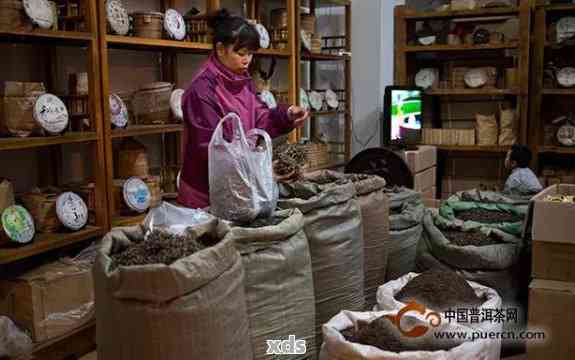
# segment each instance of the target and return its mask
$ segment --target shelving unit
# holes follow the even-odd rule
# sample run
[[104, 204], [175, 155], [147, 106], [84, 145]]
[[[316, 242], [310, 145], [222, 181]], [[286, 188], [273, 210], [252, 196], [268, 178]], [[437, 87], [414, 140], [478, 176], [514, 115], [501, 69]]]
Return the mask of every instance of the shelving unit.
[[[426, 90], [424, 97], [424, 127], [443, 128], [467, 128], [472, 126], [474, 114], [468, 108], [474, 104], [491, 104], [505, 102], [514, 103], [518, 113], [518, 142], [527, 143], [528, 137], [530, 28], [532, 5], [531, 0], [518, 0], [518, 6], [460, 11], [417, 12], [402, 6], [395, 7], [395, 85], [415, 86], [415, 74], [422, 68], [438, 68], [440, 72], [439, 87]], [[507, 19], [518, 19], [518, 39], [505, 39], [501, 42], [477, 45], [466, 43], [455, 45], [441, 44], [425, 45], [415, 45], [416, 25], [431, 20], [435, 21], [454, 22], [458, 24], [486, 24], [505, 21]], [[502, 85], [500, 72], [497, 86], [475, 89], [461, 88], [445, 81], [447, 68], [444, 63], [448, 61], [463, 65], [452, 65], [470, 67], [495, 66], [501, 69], [514, 65], [518, 73], [516, 86]], [[440, 159], [438, 163], [438, 197], [444, 192], [441, 185], [446, 169], [446, 162], [456, 158], [473, 158], [501, 162], [510, 146], [484, 146], [438, 145]], [[503, 182], [500, 170], [497, 175], [499, 182]], [[471, 114], [464, 114], [465, 110]], [[467, 109], [461, 110], [464, 105]]]
[[[550, 125], [553, 119], [567, 111], [575, 112], [575, 107], [571, 105], [575, 94], [575, 88], [547, 87], [544, 81], [544, 75], [546, 63], [559, 55], [561, 60], [566, 60], [572, 57], [573, 46], [555, 45], [549, 38], [548, 29], [550, 24], [564, 16], [575, 16], [575, 4], [548, 4], [542, 0], [537, 0], [534, 12], [534, 18], [532, 50], [531, 76], [532, 80], [530, 92], [530, 130], [529, 134], [530, 144], [536, 155], [538, 171], [542, 173], [544, 163], [542, 156], [550, 157], [557, 160], [569, 160], [571, 156], [575, 154], [575, 148], [561, 147], [556, 140], [551, 143], [545, 139], [545, 127]], [[574, 66], [573, 61], [569, 66]]]

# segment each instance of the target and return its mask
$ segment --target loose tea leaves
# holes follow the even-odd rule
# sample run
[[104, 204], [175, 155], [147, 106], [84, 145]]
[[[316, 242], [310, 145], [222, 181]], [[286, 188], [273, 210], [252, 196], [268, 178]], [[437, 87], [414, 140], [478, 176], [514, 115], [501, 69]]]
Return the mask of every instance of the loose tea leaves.
[[416, 277], [407, 283], [395, 296], [396, 300], [406, 303], [410, 301], [415, 301], [435, 311], [443, 311], [451, 308], [466, 307], [472, 308], [480, 306], [482, 302], [480, 298], [478, 298], [473, 289], [464, 278], [451, 271], [439, 270], [433, 269], [425, 272]]
[[248, 224], [242, 225], [242, 227], [247, 228], [258, 228], [270, 226], [276, 226], [283, 222], [286, 218], [285, 217], [273, 216], [274, 217], [264, 218], [259, 218]]
[[434, 336], [427, 336], [419, 338], [411, 338], [402, 335], [397, 328], [386, 316], [382, 316], [368, 323], [358, 323], [357, 328], [349, 328], [342, 331], [342, 335], [350, 342], [377, 347], [382, 350], [398, 353], [405, 351], [429, 351], [448, 350], [458, 345], [458, 343], [434, 340]]
[[456, 213], [456, 217], [461, 220], [466, 221], [472, 221], [486, 224], [501, 223], [512, 223], [517, 222], [522, 220], [522, 217], [512, 213], [501, 211], [492, 211], [480, 208], [476, 208], [472, 209], [459, 211]]
[[296, 144], [284, 144], [274, 148], [273, 156], [274, 164], [274, 171], [276, 175], [282, 176], [291, 174], [295, 172], [300, 173], [307, 160], [307, 156], [303, 148]]
[[199, 251], [216, 244], [218, 240], [207, 234], [197, 237], [188, 231], [185, 235], [177, 235], [161, 230], [154, 230], [142, 241], [133, 243], [122, 251], [111, 255], [112, 261], [112, 269], [122, 266], [128, 266], [158, 264], [170, 265], [178, 260], [191, 255]]
[[494, 234], [492, 233], [488, 235], [478, 230], [468, 231], [446, 230], [442, 230], [443, 235], [449, 240], [452, 244], [460, 246], [483, 246], [500, 244], [501, 240]]

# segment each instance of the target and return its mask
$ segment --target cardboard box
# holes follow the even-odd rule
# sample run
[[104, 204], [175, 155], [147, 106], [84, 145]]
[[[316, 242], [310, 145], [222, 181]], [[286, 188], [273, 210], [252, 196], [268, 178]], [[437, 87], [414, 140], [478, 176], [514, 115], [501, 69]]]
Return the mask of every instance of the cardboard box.
[[403, 157], [412, 173], [415, 174], [422, 172], [424, 170], [428, 169], [437, 165], [437, 148], [434, 146], [430, 146], [422, 145], [424, 146], [419, 146], [417, 151], [405, 151]]
[[550, 195], [575, 195], [575, 185], [566, 185], [562, 184], [549, 187], [534, 197], [532, 236], [533, 240], [533, 276], [542, 279], [575, 282], [575, 239], [572, 222], [575, 218], [575, 203], [559, 203], [544, 201]]
[[436, 198], [437, 188], [435, 185], [434, 187], [430, 188], [429, 189], [422, 192], [422, 199], [434, 199]]
[[529, 323], [528, 327], [530, 331], [545, 331], [545, 343], [541, 343], [527, 340], [527, 351], [529, 360], [571, 359], [575, 350], [575, 343], [572, 338], [575, 331], [575, 283], [571, 283], [536, 279], [530, 284], [529, 309]]
[[19, 276], [13, 279], [0, 281], [0, 294], [4, 294], [0, 302], [1, 315], [7, 316], [20, 326], [28, 330], [34, 342], [42, 342], [62, 335], [90, 321], [93, 317], [93, 309], [94, 301], [92, 275], [89, 267], [83, 267], [67, 262], [60, 261], [47, 264]]
[[421, 192], [429, 191], [432, 188], [436, 186], [436, 174], [437, 168], [434, 166], [422, 172], [415, 174], [414, 179], [414, 190]]

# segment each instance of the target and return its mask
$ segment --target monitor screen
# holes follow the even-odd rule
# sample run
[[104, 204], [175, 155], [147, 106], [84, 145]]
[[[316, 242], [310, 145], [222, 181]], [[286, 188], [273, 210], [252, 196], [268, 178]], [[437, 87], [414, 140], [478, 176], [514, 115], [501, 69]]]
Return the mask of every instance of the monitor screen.
[[422, 125], [421, 119], [422, 117], [422, 92], [417, 89], [391, 89], [389, 96], [390, 102], [388, 105], [390, 116], [385, 120], [391, 123], [389, 138], [392, 141], [397, 141], [405, 143], [414, 144], [419, 142]]

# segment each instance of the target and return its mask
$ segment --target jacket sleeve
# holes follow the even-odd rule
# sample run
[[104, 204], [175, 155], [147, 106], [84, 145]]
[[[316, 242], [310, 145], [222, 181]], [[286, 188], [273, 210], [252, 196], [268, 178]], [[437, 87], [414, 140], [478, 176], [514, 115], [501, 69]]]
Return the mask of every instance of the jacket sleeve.
[[273, 138], [289, 133], [293, 128], [293, 123], [288, 114], [288, 105], [280, 104], [274, 109], [269, 109], [265, 103], [264, 103], [254, 94], [256, 101], [256, 128], [263, 129]]

